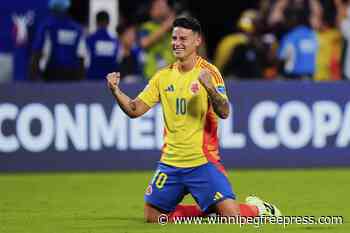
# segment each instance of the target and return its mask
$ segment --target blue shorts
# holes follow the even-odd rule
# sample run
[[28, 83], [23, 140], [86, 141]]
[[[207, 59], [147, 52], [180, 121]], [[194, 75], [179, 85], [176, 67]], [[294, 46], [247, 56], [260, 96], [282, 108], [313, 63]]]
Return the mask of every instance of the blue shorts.
[[200, 207], [202, 211], [207, 212], [210, 207], [223, 200], [228, 199], [236, 199], [228, 179], [216, 166], [215, 166], [210, 162], [200, 166], [191, 168], [178, 168], [161, 163], [160, 162], [151, 182], [146, 190], [145, 197], [145, 202], [150, 204], [163, 211], [168, 212], [172, 212], [181, 201], [186, 194], [190, 193]]

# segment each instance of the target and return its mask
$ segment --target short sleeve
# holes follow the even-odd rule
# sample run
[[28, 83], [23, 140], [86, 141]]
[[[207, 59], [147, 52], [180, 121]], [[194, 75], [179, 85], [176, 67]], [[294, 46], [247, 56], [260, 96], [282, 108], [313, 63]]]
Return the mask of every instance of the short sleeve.
[[220, 73], [216, 67], [212, 67], [214, 68], [209, 69], [209, 72], [211, 76], [213, 82], [217, 92], [223, 97], [226, 99], [228, 99], [226, 91], [226, 89], [224, 81]]
[[142, 100], [144, 103], [150, 107], [152, 107], [157, 104], [160, 100], [159, 81], [159, 73], [157, 73], [149, 82], [147, 86], [144, 89], [138, 96], [138, 98]]

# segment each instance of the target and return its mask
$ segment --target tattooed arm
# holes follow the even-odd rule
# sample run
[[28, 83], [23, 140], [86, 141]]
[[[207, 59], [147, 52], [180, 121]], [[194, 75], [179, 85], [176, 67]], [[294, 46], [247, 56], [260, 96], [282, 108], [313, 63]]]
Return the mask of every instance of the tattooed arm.
[[135, 118], [140, 116], [147, 112], [150, 108], [150, 107], [146, 105], [143, 101], [138, 98], [134, 99], [132, 99], [122, 92], [119, 87], [120, 75], [119, 73], [111, 73], [107, 75], [108, 88], [109, 87], [113, 95], [121, 108], [125, 114], [129, 116], [131, 118]]
[[202, 70], [200, 74], [199, 81], [204, 87], [208, 93], [211, 104], [215, 112], [220, 118], [225, 119], [228, 117], [230, 109], [229, 108], [229, 104], [227, 99], [226, 99], [218, 93], [213, 83], [212, 83], [210, 74], [205, 70]]

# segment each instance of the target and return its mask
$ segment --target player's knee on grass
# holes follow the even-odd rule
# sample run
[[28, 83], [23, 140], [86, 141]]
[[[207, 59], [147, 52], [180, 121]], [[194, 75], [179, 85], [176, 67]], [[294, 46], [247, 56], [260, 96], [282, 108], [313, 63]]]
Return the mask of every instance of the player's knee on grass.
[[232, 199], [226, 199], [216, 204], [216, 212], [221, 216], [236, 216], [240, 215], [240, 208], [238, 202]]
[[151, 205], [147, 203], [145, 203], [144, 210], [144, 218], [146, 222], [150, 223], [154, 223], [158, 222], [158, 219], [159, 217], [162, 213]]

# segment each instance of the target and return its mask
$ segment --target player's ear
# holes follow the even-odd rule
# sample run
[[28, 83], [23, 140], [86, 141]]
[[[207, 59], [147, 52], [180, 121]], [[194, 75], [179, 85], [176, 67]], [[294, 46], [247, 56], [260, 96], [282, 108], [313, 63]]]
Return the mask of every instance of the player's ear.
[[198, 33], [196, 33], [196, 41], [195, 42], [197, 47], [201, 45], [202, 41], [202, 35]]

